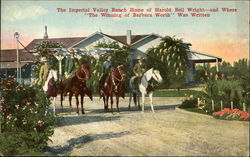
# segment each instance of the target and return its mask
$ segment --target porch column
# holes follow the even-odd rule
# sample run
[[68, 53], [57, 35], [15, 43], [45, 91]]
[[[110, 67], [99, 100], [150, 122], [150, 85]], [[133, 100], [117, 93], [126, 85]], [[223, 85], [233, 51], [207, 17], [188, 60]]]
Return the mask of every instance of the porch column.
[[216, 71], [219, 72], [218, 63], [218, 58], [216, 58]]

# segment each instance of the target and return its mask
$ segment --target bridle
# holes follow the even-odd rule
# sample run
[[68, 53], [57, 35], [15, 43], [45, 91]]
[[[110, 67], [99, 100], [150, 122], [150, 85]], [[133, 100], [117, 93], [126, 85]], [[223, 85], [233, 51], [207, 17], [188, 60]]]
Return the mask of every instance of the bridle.
[[159, 77], [157, 75], [154, 71], [153, 69], [153, 73], [157, 79], [158, 81], [159, 79]]
[[119, 81], [120, 82], [121, 82], [125, 80], [125, 74], [122, 73], [120, 69], [120, 67], [123, 65], [119, 65], [117, 68], [118, 71], [120, 76], [121, 76], [121, 79], [120, 79], [116, 77], [115, 76], [114, 74], [113, 78]]
[[[87, 75], [87, 73], [82, 64], [81, 67], [81, 71], [83, 71], [85, 75], [86, 77]], [[80, 77], [77, 72], [79, 71], [76, 71], [76, 75], [78, 79], [83, 80], [84, 80], [84, 77]]]

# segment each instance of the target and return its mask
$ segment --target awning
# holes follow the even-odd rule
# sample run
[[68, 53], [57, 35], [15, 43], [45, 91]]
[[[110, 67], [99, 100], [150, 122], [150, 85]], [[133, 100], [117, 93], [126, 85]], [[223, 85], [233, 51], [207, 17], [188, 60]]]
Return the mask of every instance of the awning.
[[218, 62], [216, 61], [221, 62], [222, 60], [222, 58], [206, 54], [195, 51], [190, 51], [186, 54], [188, 55], [188, 60], [191, 61], [195, 62], [196, 63], [205, 63], [214, 62]]
[[[13, 69], [17, 68], [17, 63], [15, 62], [1, 62], [0, 65], [0, 69]], [[22, 62], [20, 63], [19, 64], [19, 68], [24, 66], [29, 63], [27, 62]]]

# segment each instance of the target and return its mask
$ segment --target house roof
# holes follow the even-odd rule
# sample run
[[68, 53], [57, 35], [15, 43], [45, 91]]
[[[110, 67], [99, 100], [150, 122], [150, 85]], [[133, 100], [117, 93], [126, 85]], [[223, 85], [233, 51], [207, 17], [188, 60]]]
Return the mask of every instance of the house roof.
[[87, 37], [73, 37], [69, 38], [57, 38], [41, 39], [35, 39], [26, 46], [26, 49], [31, 50], [35, 48], [33, 47], [37, 46], [35, 45], [45, 40], [47, 41], [51, 41], [56, 42], [63, 43], [64, 47], [64, 48], [68, 48], [77, 43], [86, 38]]
[[[26, 46], [26, 49], [30, 50], [34, 49], [35, 46], [42, 41], [46, 40], [47, 41], [59, 42], [60, 43], [62, 42], [64, 44], [64, 48], [69, 48], [73, 46], [78, 44], [79, 43], [83, 40], [84, 40], [98, 33], [104, 36], [106, 36], [114, 40], [123, 44], [124, 45], [128, 46], [127, 41], [127, 36], [125, 35], [121, 36], [123, 35], [113, 36], [102, 33], [98, 32], [94, 34], [89, 36], [89, 37], [80, 37], [62, 38], [58, 38], [40, 39], [35, 39], [30, 43]], [[132, 44], [146, 37], [152, 35], [150, 34], [146, 35], [146, 34], [144, 35], [132, 35], [131, 38], [131, 44]]]
[[189, 51], [187, 55], [188, 55], [188, 59], [191, 61], [195, 61], [193, 62], [198, 63], [216, 62], [217, 59], [219, 63], [220, 62], [222, 61], [222, 58], [214, 56], [199, 52], [195, 51]]
[[[5, 49], [0, 51], [1, 52], [0, 55], [0, 61], [3, 62], [13, 62], [17, 60], [17, 54], [16, 49]], [[19, 49], [19, 60], [24, 62], [28, 62], [35, 61], [37, 57], [32, 54], [29, 53], [23, 49]]]

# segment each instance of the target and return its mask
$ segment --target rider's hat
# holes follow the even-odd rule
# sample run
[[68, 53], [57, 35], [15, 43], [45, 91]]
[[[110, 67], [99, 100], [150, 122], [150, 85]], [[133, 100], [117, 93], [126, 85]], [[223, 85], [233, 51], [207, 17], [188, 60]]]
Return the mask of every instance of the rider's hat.
[[70, 54], [74, 54], [76, 52], [72, 49], [70, 49], [69, 52]]
[[46, 62], [47, 61], [46, 57], [41, 57], [40, 60], [42, 62]]

